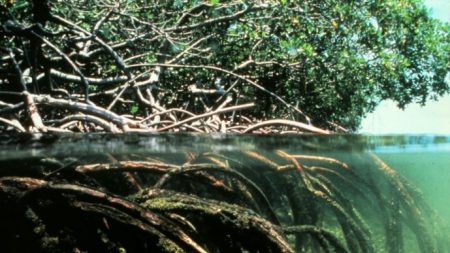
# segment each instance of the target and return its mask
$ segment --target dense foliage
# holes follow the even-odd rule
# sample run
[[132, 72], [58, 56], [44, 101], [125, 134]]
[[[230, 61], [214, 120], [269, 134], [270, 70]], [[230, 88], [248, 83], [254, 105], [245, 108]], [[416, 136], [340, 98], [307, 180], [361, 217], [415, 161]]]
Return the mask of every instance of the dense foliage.
[[19, 0], [11, 4], [4, 3], [1, 9], [1, 42], [0, 89], [20, 92], [25, 89], [34, 94], [61, 94], [72, 100], [79, 100], [88, 94], [91, 101], [116, 113], [143, 117], [158, 112], [158, 106], [165, 108], [181, 108], [194, 113], [202, 113], [225, 103], [257, 102], [254, 109], [240, 113], [252, 119], [286, 118], [330, 129], [337, 124], [352, 130], [357, 129], [362, 118], [384, 99], [393, 99], [401, 107], [413, 102], [425, 103], [428, 99], [435, 99], [449, 91], [450, 49], [450, 27], [430, 17], [422, 2], [417, 0], [351, 1], [307, 1], [273, 0], [245, 1], [196, 0], [152, 1], [135, 0], [103, 1], [33, 1]]

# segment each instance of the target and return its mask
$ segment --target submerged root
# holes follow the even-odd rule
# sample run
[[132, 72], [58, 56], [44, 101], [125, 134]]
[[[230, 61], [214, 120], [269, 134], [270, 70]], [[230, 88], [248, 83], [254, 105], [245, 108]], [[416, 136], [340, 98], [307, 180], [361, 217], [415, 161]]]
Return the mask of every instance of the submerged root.
[[[413, 198], [414, 191], [406, 181], [406, 180], [377, 156], [371, 152], [370, 156], [379, 167], [379, 169], [383, 172], [394, 192], [395, 199], [398, 200], [402, 209], [398, 208], [399, 209], [398, 213], [403, 212], [405, 216], [406, 225], [410, 227], [411, 231], [415, 234], [419, 246], [422, 252], [438, 252], [430, 233], [426, 223], [425, 218], [418, 204], [417, 196]], [[390, 247], [395, 247], [393, 241]], [[400, 215], [395, 214], [398, 220], [399, 216]]]
[[[20, 245], [18, 249], [23, 252], [32, 252], [27, 247], [29, 239], [35, 239], [30, 242], [46, 247], [51, 253], [55, 247], [62, 251], [69, 251], [73, 248], [96, 252], [103, 252], [124, 250], [137, 252], [157, 250], [161, 252], [208, 252], [195, 242], [170, 220], [154, 213], [120, 197], [111, 195], [88, 188], [69, 184], [51, 184], [45, 181], [28, 178], [5, 178], [0, 181], [0, 186], [5, 194], [13, 194], [15, 202], [6, 204], [22, 210], [24, 216], [29, 218], [37, 227], [30, 230], [18, 230], [11, 227], [6, 229], [16, 230], [21, 236], [1, 244], [7, 248]], [[38, 230], [38, 235], [32, 234]], [[54, 246], [50, 241], [54, 241]]]
[[[375, 164], [367, 164], [367, 157], [357, 158], [364, 162], [350, 164], [333, 157], [292, 154], [279, 150], [274, 153], [247, 151], [242, 154], [247, 159], [243, 160], [220, 153], [188, 154], [170, 164], [159, 157], [117, 157], [107, 157], [102, 161], [84, 163], [79, 160], [60, 160], [51, 158], [32, 163], [16, 161], [13, 170], [10, 164], [0, 164], [0, 194], [0, 211], [0, 252], [29, 252], [38, 249], [43, 252], [232, 252], [387, 252], [405, 252], [409, 234], [404, 232], [405, 225], [413, 232], [421, 252], [437, 252], [448, 247], [433, 236], [432, 217], [426, 217], [430, 212], [416, 191], [399, 175], [378, 157], [370, 155]], [[384, 236], [376, 236], [381, 232]]]
[[[195, 227], [195, 231], [197, 238], [202, 238], [202, 241], [207, 244], [207, 248], [219, 250], [221, 252], [256, 252], [263, 249], [267, 252], [293, 252], [286, 240], [282, 232], [272, 223], [262, 218], [254, 212], [236, 205], [231, 205], [227, 203], [211, 200], [202, 199], [191, 195], [187, 195], [169, 191], [153, 190], [149, 190], [138, 194], [134, 199], [148, 209], [160, 213], [174, 213], [183, 217], [187, 220]], [[203, 225], [208, 223], [208, 227]]]
[[347, 248], [336, 235], [329, 231], [322, 228], [316, 226], [306, 225], [302, 225], [298, 226], [283, 227], [283, 231], [287, 234], [308, 234], [317, 240], [324, 251], [328, 252], [347, 253], [351, 253]]

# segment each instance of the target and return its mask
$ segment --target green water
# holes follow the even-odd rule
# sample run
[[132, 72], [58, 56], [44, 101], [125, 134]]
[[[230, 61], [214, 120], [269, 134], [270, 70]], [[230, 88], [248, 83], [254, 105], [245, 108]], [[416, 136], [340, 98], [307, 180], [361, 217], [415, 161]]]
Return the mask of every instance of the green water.
[[[131, 134], [127, 135], [26, 135], [0, 136], [0, 193], [9, 191], [19, 198], [26, 193], [30, 183], [19, 186], [23, 180], [34, 179], [49, 185], [61, 183], [98, 189], [125, 199], [139, 199], [145, 190], [162, 189], [188, 195], [236, 205], [247, 209], [272, 223], [281, 231], [291, 231], [281, 235], [295, 252], [317, 252], [338, 251], [340, 245], [349, 252], [437, 252], [450, 252], [450, 136], [356, 136], [346, 135], [324, 136], [306, 135], [302, 136], [208, 135], [176, 135], [172, 134], [152, 135]], [[214, 247], [214, 239], [205, 237], [207, 242], [202, 242], [194, 232], [188, 230], [205, 248]], [[64, 227], [53, 238], [64, 235], [77, 229]], [[232, 249], [243, 247], [241, 252], [258, 252], [246, 249], [239, 243]], [[179, 218], [173, 218], [170, 212], [164, 216], [179, 223]], [[205, 223], [196, 228], [200, 234], [200, 227], [206, 228], [212, 224]], [[323, 235], [330, 235], [336, 239], [325, 240]], [[149, 207], [162, 205], [160, 200]], [[17, 245], [24, 245], [23, 241], [18, 240]], [[225, 233], [223, 237], [233, 237]], [[191, 226], [196, 226], [193, 220]]]
[[402, 152], [380, 153], [379, 156], [392, 167], [396, 169], [400, 174], [404, 176], [421, 191], [424, 197], [430, 205], [438, 214], [449, 228], [450, 224], [450, 152], [446, 151], [430, 151], [424, 150], [421, 152], [412, 152], [406, 151]]

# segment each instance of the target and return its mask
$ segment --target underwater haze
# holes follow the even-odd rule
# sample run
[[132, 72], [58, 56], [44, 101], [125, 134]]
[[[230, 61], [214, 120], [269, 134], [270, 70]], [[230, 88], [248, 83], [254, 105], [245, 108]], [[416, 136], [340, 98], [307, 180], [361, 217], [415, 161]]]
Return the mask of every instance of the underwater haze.
[[420, 135], [365, 136], [361, 135], [283, 135], [279, 136], [171, 134], [148, 135], [140, 134], [113, 135], [109, 134], [67, 135], [40, 134], [36, 135], [0, 135], [0, 205], [0, 221], [3, 227], [0, 233], [0, 252], [26, 252], [38, 249], [42, 252], [350, 252], [450, 252], [450, 136]]

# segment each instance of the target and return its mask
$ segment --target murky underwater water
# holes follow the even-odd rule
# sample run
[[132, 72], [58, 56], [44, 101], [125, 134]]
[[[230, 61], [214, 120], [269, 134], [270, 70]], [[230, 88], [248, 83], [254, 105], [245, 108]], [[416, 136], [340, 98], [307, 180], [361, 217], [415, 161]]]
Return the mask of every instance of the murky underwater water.
[[[21, 135], [0, 137], [0, 203], [3, 192], [19, 197], [35, 189], [31, 184], [50, 184], [79, 185], [93, 188], [141, 203], [143, 192], [157, 189], [237, 205], [271, 222], [281, 235], [280, 249], [284, 239], [289, 246], [284, 251], [293, 249], [297, 252], [443, 252], [450, 252], [450, 136], [316, 136], [312, 135], [298, 136], [168, 135], [134, 135]], [[246, 236], [242, 234], [235, 238], [229, 229], [224, 229], [231, 241], [223, 245], [212, 238], [205, 242], [198, 238], [207, 237], [208, 233], [199, 228], [208, 225], [175, 208], [166, 213], [157, 200], [159, 194], [152, 193], [153, 202], [145, 202], [146, 208], [178, 223], [180, 219], [171, 217], [174, 213], [191, 222], [187, 234], [198, 240], [198, 245], [208, 252], [252, 251], [254, 246], [239, 242], [231, 247], [232, 242]], [[53, 223], [45, 214], [43, 203], [51, 200], [39, 200], [34, 210], [41, 219], [41, 223]], [[76, 229], [48, 230], [41, 238], [57, 237]], [[89, 249], [90, 245], [73, 243], [69, 246]], [[59, 241], [50, 250], [63, 244]], [[11, 245], [8, 250], [0, 252], [13, 252]], [[42, 181], [24, 181], [23, 178]], [[93, 248], [101, 248], [101, 243]], [[71, 201], [76, 202], [76, 196]]]
[[[379, 154], [380, 157], [407, 179], [423, 194], [423, 197], [429, 205], [436, 213], [438, 217], [434, 221], [439, 223], [443, 234], [443, 240], [450, 241], [450, 152], [439, 150], [426, 151], [426, 149], [421, 152], [411, 151], [384, 153]], [[411, 251], [417, 250], [413, 240], [410, 244]], [[441, 252], [450, 252], [449, 248]]]
[[450, 221], [450, 151], [436, 151], [428, 152], [424, 150], [423, 152], [403, 152], [383, 153], [379, 154], [380, 158], [387, 162], [392, 167], [396, 169], [400, 174], [404, 176], [423, 193], [424, 197], [430, 205], [443, 219], [447, 224], [449, 226], [448, 222]]

